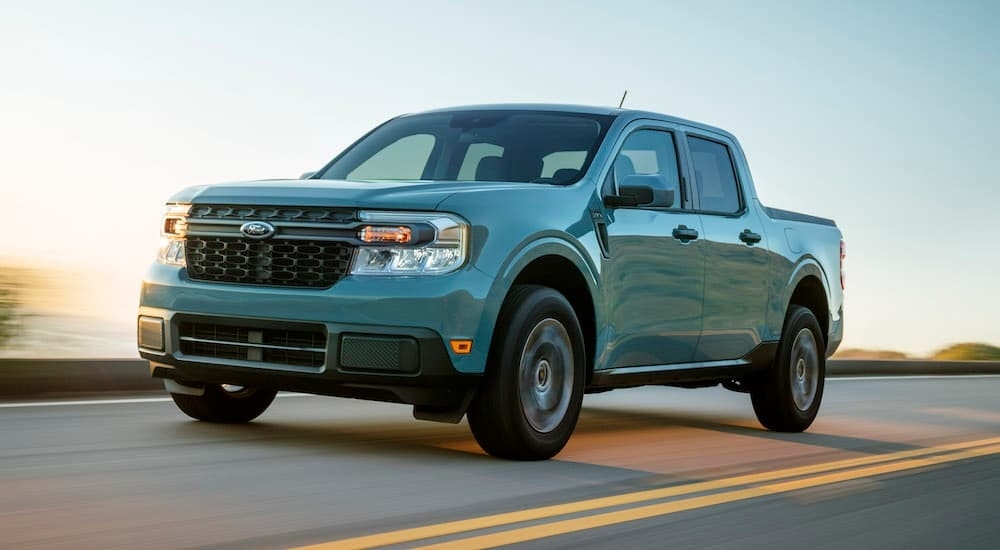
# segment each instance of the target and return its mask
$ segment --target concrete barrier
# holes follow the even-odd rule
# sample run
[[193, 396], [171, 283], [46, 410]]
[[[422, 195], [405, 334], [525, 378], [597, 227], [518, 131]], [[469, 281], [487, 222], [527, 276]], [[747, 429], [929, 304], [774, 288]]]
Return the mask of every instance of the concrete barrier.
[[0, 398], [23, 397], [42, 395], [75, 395], [91, 393], [128, 393], [142, 391], [163, 390], [162, 381], [151, 378], [147, 361], [138, 359], [0, 359]]
[[[131, 393], [163, 390], [162, 381], [150, 377], [148, 364], [145, 360], [133, 359], [0, 359], [0, 398], [15, 398], [103, 393]], [[827, 371], [829, 377], [858, 376], [966, 375], [1000, 375], [1000, 361], [938, 361], [916, 360], [830, 360]]]
[[944, 361], [922, 360], [845, 360], [828, 360], [827, 374], [831, 377], [856, 376], [907, 376], [930, 375], [1000, 375], [1000, 361]]

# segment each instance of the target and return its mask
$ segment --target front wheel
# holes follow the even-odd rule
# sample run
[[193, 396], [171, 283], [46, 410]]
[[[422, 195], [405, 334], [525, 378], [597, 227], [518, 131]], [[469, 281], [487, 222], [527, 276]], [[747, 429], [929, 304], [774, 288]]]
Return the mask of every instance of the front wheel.
[[201, 396], [172, 393], [170, 395], [180, 410], [192, 418], [203, 421], [218, 423], [247, 423], [259, 416], [269, 407], [276, 395], [276, 390], [260, 388], [252, 388], [218, 384], [207, 384], [204, 392]]
[[771, 367], [757, 376], [750, 385], [752, 405], [758, 419], [763, 426], [773, 431], [788, 432], [801, 432], [809, 427], [817, 415], [823, 395], [825, 376], [825, 347], [823, 335], [817, 319], [809, 309], [792, 304], [786, 318], [777, 355]]
[[557, 454], [565, 445], [574, 429], [581, 409], [586, 361], [581, 328], [571, 305], [562, 294], [550, 288], [533, 285], [520, 285], [513, 289], [501, 312], [483, 386], [467, 412], [469, 423], [475, 439], [487, 453], [502, 458], [521, 460], [545, 460]]

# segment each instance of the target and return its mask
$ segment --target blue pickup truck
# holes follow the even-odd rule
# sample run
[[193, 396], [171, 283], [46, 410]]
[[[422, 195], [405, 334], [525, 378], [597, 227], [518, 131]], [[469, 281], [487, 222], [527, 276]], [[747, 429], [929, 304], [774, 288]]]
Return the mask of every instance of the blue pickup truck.
[[171, 197], [161, 222], [161, 249], [143, 282], [138, 318], [138, 348], [183, 412], [199, 421], [247, 423], [263, 412], [281, 390], [410, 404], [415, 418], [458, 423], [466, 415], [474, 437], [486, 452], [502, 458], [533, 460], [551, 458], [564, 447], [576, 425], [584, 394], [643, 385], [726, 388], [749, 394], [757, 418], [768, 430], [804, 431], [817, 415], [824, 389], [825, 362], [842, 341], [844, 244], [832, 220], [766, 207], [759, 201], [744, 154], [734, 136], [717, 128], [652, 112], [559, 105], [493, 105], [444, 109], [394, 118], [373, 129], [318, 171], [296, 180], [265, 180], [190, 187]]

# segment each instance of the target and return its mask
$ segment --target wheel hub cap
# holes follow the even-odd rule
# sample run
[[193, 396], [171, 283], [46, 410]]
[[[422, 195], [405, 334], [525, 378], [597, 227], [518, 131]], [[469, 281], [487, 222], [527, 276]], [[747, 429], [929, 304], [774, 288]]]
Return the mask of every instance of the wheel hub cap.
[[815, 336], [809, 329], [803, 328], [796, 336], [792, 346], [790, 362], [795, 366], [791, 371], [791, 390], [794, 403], [800, 411], [806, 411], [811, 407], [817, 394], [819, 382], [820, 352]]
[[546, 359], [542, 359], [536, 366], [536, 389], [540, 391], [544, 391], [548, 388], [550, 379], [550, 371], [551, 367], [549, 363]]
[[537, 323], [530, 331], [521, 354], [518, 381], [518, 393], [523, 415], [533, 429], [541, 433], [548, 433], [554, 430], [562, 421], [569, 407], [573, 384], [575, 362], [570, 337], [563, 324], [556, 319], [546, 318]]

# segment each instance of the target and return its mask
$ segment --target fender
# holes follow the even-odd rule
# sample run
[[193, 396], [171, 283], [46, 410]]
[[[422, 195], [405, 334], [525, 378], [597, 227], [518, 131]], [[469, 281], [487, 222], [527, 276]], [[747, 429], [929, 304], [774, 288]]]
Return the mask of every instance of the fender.
[[586, 250], [574, 239], [567, 238], [565, 234], [551, 232], [530, 237], [521, 242], [514, 252], [504, 260], [497, 275], [486, 273], [495, 279], [487, 297], [477, 338], [484, 343], [491, 344], [500, 310], [507, 295], [520, 273], [532, 262], [544, 256], [558, 256], [569, 261], [579, 270], [586, 282], [592, 299], [596, 320], [599, 327], [603, 321], [603, 309], [599, 307], [598, 298], [600, 294], [599, 270]]
[[792, 269], [789, 276], [769, 309], [767, 324], [768, 328], [775, 341], [780, 337], [785, 315], [789, 307], [792, 295], [799, 284], [806, 278], [812, 276], [819, 280], [824, 292], [829, 308], [832, 302], [832, 298], [827, 273], [816, 258], [808, 254], [801, 257]]

